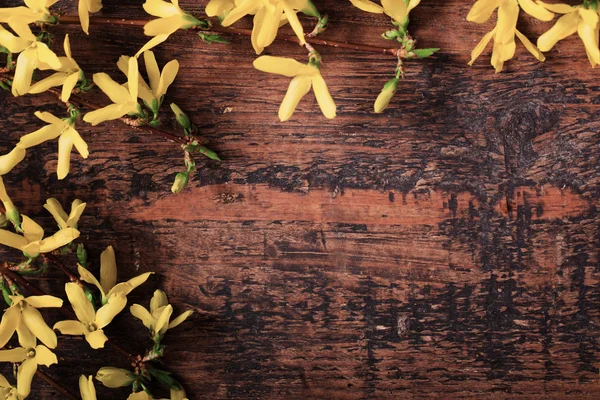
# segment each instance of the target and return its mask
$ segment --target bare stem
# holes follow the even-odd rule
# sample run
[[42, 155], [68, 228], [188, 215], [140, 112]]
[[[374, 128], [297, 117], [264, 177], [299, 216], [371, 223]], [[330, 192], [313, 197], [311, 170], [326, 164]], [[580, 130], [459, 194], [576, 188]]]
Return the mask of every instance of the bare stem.
[[51, 262], [66, 275], [68, 276], [71, 282], [79, 282], [79, 278], [61, 261], [55, 255], [47, 253], [48, 254], [43, 254], [42, 256], [45, 261], [49, 261]]
[[[389, 48], [353, 43], [325, 40], [312, 37], [306, 37], [306, 42], [316, 45], [320, 45], [354, 50], [358, 51], [396, 56], [398, 55], [399, 49], [393, 48]], [[130, 19], [115, 19], [96, 17], [90, 17], [90, 25], [111, 25], [134, 26], [144, 26], [150, 20]], [[233, 34], [244, 36], [251, 36], [253, 32], [249, 29], [230, 27], [215, 26], [205, 31], [218, 33]], [[79, 24], [79, 18], [75, 16], [64, 15], [59, 17], [59, 23], [66, 24]], [[277, 39], [294, 43], [301, 44], [297, 36], [293, 35], [278, 33]], [[194, 27], [195, 30], [203, 30], [198, 27]]]
[[39, 369], [37, 369], [36, 374], [39, 377], [47, 383], [58, 391], [66, 398], [70, 400], [79, 400], [79, 398], [70, 392], [60, 384]]

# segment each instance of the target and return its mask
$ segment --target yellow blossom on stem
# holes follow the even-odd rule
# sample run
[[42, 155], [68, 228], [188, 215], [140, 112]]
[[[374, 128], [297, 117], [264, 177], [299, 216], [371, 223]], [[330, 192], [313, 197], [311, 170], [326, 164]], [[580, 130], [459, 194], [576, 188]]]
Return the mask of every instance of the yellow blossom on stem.
[[10, 221], [16, 226], [20, 226], [20, 218], [19, 213], [17, 209], [8, 195], [4, 184], [1, 175], [0, 178], [0, 202], [1, 200], [5, 209], [5, 214], [6, 218]]
[[388, 106], [391, 100], [396, 92], [399, 81], [398, 78], [394, 78], [386, 83], [383, 89], [380, 93], [374, 105], [374, 109], [375, 113], [382, 113]]
[[186, 311], [178, 316], [172, 322], [170, 319], [173, 312], [173, 307], [168, 303], [168, 299], [165, 292], [160, 290], [156, 290], [150, 302], [150, 310], [138, 304], [134, 304], [129, 308], [133, 316], [141, 320], [144, 325], [148, 328], [155, 342], [160, 342], [160, 341], [168, 329], [172, 329], [184, 322], [192, 313], [192, 311]]
[[26, 152], [25, 148], [19, 145], [17, 145], [12, 151], [7, 154], [0, 156], [0, 176], [7, 174], [9, 172], [18, 164], [24, 159]]
[[127, 281], [117, 284], [117, 268], [114, 250], [112, 246], [108, 246], [106, 250], [102, 252], [101, 256], [100, 277], [100, 283], [91, 272], [78, 264], [78, 271], [82, 280], [95, 286], [99, 289], [102, 297], [102, 305], [106, 304], [111, 297], [116, 294], [120, 294], [126, 296], [133, 290], [145, 282], [153, 272], [146, 272]]
[[[179, 70], [179, 64], [177, 60], [172, 60], [165, 65], [161, 72], [152, 51], [145, 51], [143, 54], [146, 69], [150, 84], [149, 86], [141, 75], [139, 74], [138, 97], [144, 101], [147, 107], [157, 114], [168, 88], [174, 81]], [[127, 70], [130, 57], [126, 56], [121, 56], [117, 64], [118, 68], [127, 75]]]
[[314, 8], [309, 0], [242, 0], [232, 9], [222, 21], [222, 26], [229, 26], [236, 22], [245, 16], [250, 14], [254, 14], [254, 23], [251, 38], [252, 45], [258, 55], [275, 40], [281, 21], [287, 20], [300, 41], [302, 45], [306, 44], [303, 28], [296, 13], [304, 9]]
[[26, 0], [24, 6], [0, 8], [0, 22], [4, 23], [15, 22], [27, 25], [36, 22], [54, 22], [54, 18], [50, 15], [49, 7], [56, 3], [59, 0]]
[[47, 295], [41, 296], [31, 296], [26, 298], [22, 296], [11, 296], [12, 305], [5, 311], [0, 322], [0, 347], [4, 347], [17, 330], [19, 326], [23, 325], [36, 337], [51, 349], [57, 347], [57, 339], [56, 335], [45, 322], [38, 308], [58, 308], [62, 307], [63, 301], [59, 298]]
[[78, 222], [87, 204], [81, 201], [82, 200], [77, 199], [72, 202], [70, 214], [67, 215], [60, 203], [55, 198], [48, 198], [44, 207], [44, 208], [52, 214], [60, 229], [71, 228], [77, 229]]
[[199, 20], [184, 11], [179, 7], [178, 0], [165, 1], [161, 0], [146, 0], [143, 6], [144, 10], [149, 14], [160, 18], [147, 22], [144, 27], [144, 34], [148, 36], [154, 37], [140, 49], [136, 55], [137, 58], [143, 52], [152, 48], [165, 41], [168, 37], [179, 29], [187, 29], [202, 24]]
[[82, 72], [77, 62], [73, 59], [70, 46], [69, 35], [65, 35], [64, 44], [65, 57], [59, 57], [61, 65], [57, 72], [44, 79], [43, 79], [32, 85], [28, 92], [31, 94], [37, 94], [47, 91], [49, 88], [62, 85], [61, 101], [66, 102], [68, 101], [73, 90], [82, 76]]
[[31, 258], [37, 257], [41, 253], [46, 253], [51, 252], [69, 243], [78, 238], [80, 234], [78, 230], [71, 228], [60, 229], [57, 233], [44, 239], [44, 230], [35, 222], [23, 214], [21, 228], [24, 235], [20, 235], [6, 230], [0, 230], [0, 244], [21, 250], [27, 256]]
[[84, 400], [97, 400], [95, 387], [93, 381], [92, 375], [87, 378], [82, 374], [79, 379], [79, 384], [81, 399]]
[[70, 157], [73, 145], [84, 159], [90, 155], [87, 144], [81, 137], [75, 128], [77, 118], [73, 117], [61, 119], [48, 112], [42, 112], [36, 111], [34, 115], [41, 120], [49, 124], [39, 130], [23, 136], [16, 146], [27, 149], [58, 137], [58, 158], [57, 173], [58, 179], [64, 179], [68, 174], [70, 170]]
[[485, 35], [471, 53], [470, 66], [480, 56], [490, 40], [494, 39], [491, 63], [495, 68], [498, 74], [503, 68], [504, 63], [514, 56], [516, 48], [515, 35], [521, 41], [529, 52], [540, 61], [544, 61], [545, 57], [537, 47], [532, 43], [520, 32], [516, 28], [520, 8], [518, 4], [527, 4], [529, 8], [524, 10], [536, 17], [548, 18], [545, 14], [539, 14], [540, 9], [545, 10], [531, 0], [478, 0], [471, 9], [467, 17], [468, 21], [479, 23], [483, 23], [489, 19], [494, 10], [498, 9], [498, 16], [496, 26], [494, 29]]
[[69, 335], [84, 335], [86, 340], [93, 349], [103, 348], [105, 343], [108, 339], [102, 329], [107, 326], [113, 319], [118, 314], [122, 311], [126, 304], [127, 300], [123, 293], [116, 293], [109, 298], [106, 303], [96, 311], [80, 285], [73, 282], [65, 283], [65, 289], [68, 298], [79, 321], [71, 320], [61, 321], [55, 324], [53, 328], [59, 330], [62, 334]]
[[101, 367], [97, 372], [95, 378], [99, 381], [105, 386], [109, 388], [116, 388], [129, 386], [136, 380], [136, 376], [130, 371], [124, 369], [111, 367]]
[[421, 0], [381, 0], [381, 6], [374, 2], [369, 0], [349, 0], [356, 7], [364, 11], [374, 13], [378, 13], [380, 14], [385, 13], [395, 21], [402, 24], [408, 16], [410, 11], [418, 5]]
[[17, 370], [17, 390], [19, 399], [23, 399], [30, 394], [32, 379], [36, 372], [39, 365], [44, 365], [48, 367], [58, 362], [56, 355], [43, 345], [37, 345], [36, 338], [22, 323], [17, 329], [20, 347], [15, 348], [8, 350], [0, 350], [0, 361], [4, 362], [21, 363]]
[[[206, 5], [205, 9], [205, 13], [210, 17], [214, 17], [216, 16], [222, 18], [236, 6], [236, 1], [232, 0], [210, 0], [208, 4]], [[241, 0], [237, 0], [238, 4]]]
[[538, 2], [544, 7], [551, 11], [562, 15], [553, 27], [538, 38], [537, 44], [540, 50], [544, 52], [551, 50], [557, 42], [577, 32], [585, 47], [586, 53], [593, 68], [600, 63], [599, 37], [600, 25], [598, 12], [590, 8], [583, 6], [572, 6], [565, 4], [549, 4]]
[[170, 399], [155, 399], [148, 394], [147, 392], [143, 391], [131, 393], [126, 400], [187, 400], [186, 394], [183, 389], [178, 390], [174, 389], [170, 389]]
[[0, 374], [0, 399], [5, 400], [18, 400], [18, 395], [16, 385], [15, 386], [11, 385], [8, 381], [4, 376]]
[[255, 60], [253, 64], [255, 68], [261, 71], [269, 73], [277, 74], [293, 78], [289, 86], [288, 90], [279, 110], [279, 117], [281, 121], [287, 121], [293, 114], [300, 100], [313, 88], [318, 103], [322, 112], [326, 118], [335, 118], [336, 114], [336, 106], [330, 94], [318, 67], [313, 64], [302, 64], [290, 58], [267, 56], [262, 56]]
[[78, 12], [82, 29], [86, 34], [89, 34], [89, 14], [99, 12], [102, 8], [102, 0], [79, 0], [78, 5]]
[[13, 53], [20, 53], [17, 59], [12, 87], [12, 95], [17, 96], [27, 94], [31, 86], [32, 76], [35, 69], [48, 66], [53, 69], [57, 70], [61, 67], [61, 63], [58, 57], [46, 44], [38, 41], [27, 24], [15, 23], [11, 21], [9, 25], [17, 35], [16, 36], [0, 26], [0, 45], [6, 48]]
[[89, 112], [84, 116], [83, 121], [96, 125], [102, 122], [120, 118], [127, 114], [132, 115], [138, 114], [138, 102], [137, 104], [139, 75], [137, 59], [131, 56], [128, 63], [128, 89], [122, 86], [116, 82], [105, 73], [97, 73], [93, 75], [93, 82], [115, 103], [99, 109]]

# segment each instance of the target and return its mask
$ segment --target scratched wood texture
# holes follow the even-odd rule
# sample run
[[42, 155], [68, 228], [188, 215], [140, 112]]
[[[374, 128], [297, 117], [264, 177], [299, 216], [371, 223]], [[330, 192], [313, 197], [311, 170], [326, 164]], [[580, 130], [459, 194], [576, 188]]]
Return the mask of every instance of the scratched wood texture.
[[[407, 398], [578, 399], [597, 398], [600, 330], [600, 216], [597, 203], [600, 192], [599, 83], [578, 38], [565, 39], [540, 65], [519, 44], [516, 56], [498, 76], [489, 65], [489, 49], [473, 68], [467, 66], [470, 50], [492, 25], [471, 25], [464, 20], [472, 2], [460, 0], [426, 1], [413, 13], [413, 32], [423, 46], [443, 48], [435, 59], [409, 63], [407, 76], [389, 110], [380, 116], [370, 112], [379, 88], [393, 75], [393, 58], [320, 46], [325, 76], [338, 107], [338, 118], [330, 122], [321, 117], [312, 94], [304, 98], [292, 120], [282, 125], [275, 116], [289, 79], [260, 73], [250, 65], [255, 57], [247, 38], [231, 37], [231, 45], [204, 45], [191, 33], [178, 33], [156, 51], [159, 65], [177, 57], [182, 68], [164, 103], [176, 102], [189, 113], [224, 161], [206, 163], [195, 174], [189, 190], [174, 196], [168, 189], [183, 160], [177, 146], [116, 123], [79, 128], [92, 149], [88, 161], [73, 155], [72, 174], [63, 181], [56, 180], [56, 142], [39, 146], [5, 180], [22, 211], [51, 227], [52, 222], [41, 206], [48, 196], [68, 202], [77, 197], [89, 202], [80, 226], [95, 264], [107, 243], [115, 245], [122, 280], [144, 271], [157, 271], [157, 276], [130, 297], [131, 302], [145, 302], [157, 286], [167, 291], [177, 310], [194, 309], [193, 318], [169, 336], [166, 364], [184, 384], [190, 399], [356, 399]], [[105, 71], [122, 78], [114, 64], [120, 54], [132, 54], [145, 42], [140, 27], [92, 27], [88, 38], [75, 25], [52, 28], [59, 46], [65, 33], [70, 33], [74, 56], [87, 73]], [[346, 1], [321, 0], [317, 6], [331, 17], [325, 39], [386, 45], [378, 36], [387, 26], [387, 18], [352, 9]], [[80, 338], [60, 337], [59, 364], [45, 371], [75, 391], [79, 373], [92, 374], [103, 365], [127, 367], [127, 361], [109, 349], [93, 353]], [[16, 98], [1, 92], [0, 148], [7, 152], [20, 136], [42, 126], [32, 115], [38, 109], [62, 112], [50, 94]], [[135, 354], [145, 351], [144, 328], [124, 312], [106, 332]], [[103, 17], [146, 18], [139, 1], [104, 0]], [[277, 42], [265, 53], [305, 59], [305, 52], [294, 44]], [[518, 28], [534, 39], [550, 25], [523, 16]], [[65, 279], [54, 271], [37, 283], [58, 291]], [[40, 381], [31, 398], [61, 398]], [[181, 1], [183, 8], [199, 15], [205, 2]], [[102, 398], [126, 398], [126, 392], [98, 389]], [[95, 90], [89, 97], [104, 105], [108, 100]], [[176, 127], [165, 106], [165, 128]], [[76, 8], [63, 2], [62, 11], [73, 16]], [[60, 316], [50, 313], [48, 319], [55, 322]]]

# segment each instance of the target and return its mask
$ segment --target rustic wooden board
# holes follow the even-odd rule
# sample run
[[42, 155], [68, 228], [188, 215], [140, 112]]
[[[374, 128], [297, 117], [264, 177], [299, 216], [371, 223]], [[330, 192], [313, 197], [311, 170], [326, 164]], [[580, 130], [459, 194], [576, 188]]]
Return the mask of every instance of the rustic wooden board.
[[[600, 190], [600, 152], [597, 71], [590, 68], [578, 38], [565, 39], [540, 65], [520, 46], [504, 72], [495, 76], [485, 56], [469, 69], [469, 52], [490, 27], [466, 23], [470, 0], [425, 1], [413, 14], [414, 33], [424, 46], [444, 49], [435, 59], [411, 63], [396, 100], [383, 116], [370, 112], [380, 87], [393, 73], [394, 61], [388, 57], [322, 47], [325, 75], [340, 115], [334, 122], [321, 118], [315, 100], [308, 95], [291, 121], [282, 125], [275, 116], [289, 80], [257, 72], [250, 64], [255, 57], [247, 38], [232, 37], [232, 45], [204, 45], [190, 33], [179, 33], [156, 51], [160, 65], [177, 57], [182, 71], [167, 97], [188, 111], [223, 159], [198, 169], [190, 189], [176, 196], [169, 193], [170, 183], [184, 161], [176, 146], [115, 123], [81, 129], [92, 150], [88, 161], [73, 157], [72, 175], [62, 182], [55, 179], [56, 143], [36, 147], [6, 180], [23, 212], [53, 226], [40, 204], [50, 195], [66, 202], [78, 196], [89, 204], [80, 226], [95, 260], [105, 244], [115, 245], [123, 279], [151, 269], [160, 276], [130, 297], [133, 302], [144, 302], [156, 286], [165, 289], [179, 310], [194, 309], [194, 317], [168, 340], [168, 365], [183, 381], [191, 399], [398, 398], [595, 398], [598, 392], [600, 293], [600, 216], [597, 209]], [[57, 41], [70, 32], [73, 54], [87, 72], [107, 71], [121, 77], [114, 64], [120, 54], [133, 54], [144, 42], [140, 28], [92, 28], [87, 38], [75, 26], [57, 26]], [[318, 6], [332, 17], [328, 39], [386, 45], [376, 37], [386, 28], [387, 19], [355, 10], [346, 1], [322, 0]], [[15, 97], [0, 92], [0, 148], [8, 150], [20, 136], [42, 126], [31, 114], [38, 109], [60, 111], [51, 95]], [[74, 390], [79, 373], [93, 374], [103, 364], [127, 367], [127, 362], [107, 349], [95, 354], [78, 338], [63, 338], [58, 351], [61, 363], [47, 372]], [[133, 353], [142, 352], [144, 330], [125, 313], [107, 332]], [[145, 18], [139, 2], [106, 0], [101, 17]], [[523, 16], [518, 27], [533, 39], [550, 26]], [[266, 53], [305, 58], [303, 50], [289, 43], [276, 43]], [[54, 272], [38, 283], [45, 287], [62, 286], [63, 277]], [[36, 398], [61, 397], [39, 382]], [[183, 8], [199, 13], [203, 6], [191, 0], [181, 2]], [[166, 126], [173, 126], [169, 113], [163, 113]], [[74, 14], [74, 6], [63, 6], [65, 13]], [[105, 399], [116, 393], [100, 390]], [[95, 101], [107, 101], [95, 91]]]

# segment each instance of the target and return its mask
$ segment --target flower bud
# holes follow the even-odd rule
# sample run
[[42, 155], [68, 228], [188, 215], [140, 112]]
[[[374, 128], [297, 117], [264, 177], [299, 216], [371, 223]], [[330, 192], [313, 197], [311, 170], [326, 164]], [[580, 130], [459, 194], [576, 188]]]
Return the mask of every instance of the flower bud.
[[386, 83], [383, 88], [376, 101], [374, 107], [375, 113], [382, 113], [388, 106], [391, 100], [395, 93], [399, 82], [397, 78], [394, 78]]
[[187, 129], [191, 129], [191, 122], [189, 118], [175, 103], [171, 103], [170, 107], [174, 113], [178, 122], [183, 128]]
[[123, 369], [111, 367], [102, 367], [97, 373], [95, 378], [101, 382], [107, 387], [112, 388], [126, 387], [131, 385], [136, 379], [135, 375], [130, 371]]
[[181, 172], [176, 175], [175, 180], [172, 186], [171, 191], [174, 193], [178, 193], [180, 192], [187, 187], [188, 182], [189, 178], [189, 174], [186, 172]]

